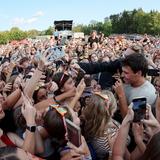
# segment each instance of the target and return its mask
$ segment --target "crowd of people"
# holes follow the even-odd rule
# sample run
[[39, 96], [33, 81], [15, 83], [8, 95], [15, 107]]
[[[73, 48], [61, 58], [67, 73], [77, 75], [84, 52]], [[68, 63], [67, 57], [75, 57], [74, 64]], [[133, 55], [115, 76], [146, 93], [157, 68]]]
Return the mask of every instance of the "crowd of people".
[[[10, 43], [0, 46], [0, 149], [0, 160], [30, 160], [34, 159], [59, 160], [105, 160], [109, 159], [116, 160], [136, 160], [140, 159], [147, 160], [158, 160], [160, 156], [159, 144], [160, 142], [160, 100], [159, 96], [160, 92], [160, 38], [150, 36], [145, 34], [139, 39], [128, 39], [122, 35], [117, 35], [105, 37], [103, 33], [98, 33], [94, 30], [90, 35], [84, 38], [75, 38], [65, 39], [60, 36], [56, 37], [52, 36], [48, 39], [42, 40], [30, 40], [25, 44], [14, 44]], [[145, 116], [137, 121], [134, 120], [136, 112], [133, 108], [133, 100], [138, 97], [146, 97]], [[80, 138], [78, 145], [72, 141], [73, 135], [69, 137], [68, 119], [80, 132], [74, 134], [76, 140]]]

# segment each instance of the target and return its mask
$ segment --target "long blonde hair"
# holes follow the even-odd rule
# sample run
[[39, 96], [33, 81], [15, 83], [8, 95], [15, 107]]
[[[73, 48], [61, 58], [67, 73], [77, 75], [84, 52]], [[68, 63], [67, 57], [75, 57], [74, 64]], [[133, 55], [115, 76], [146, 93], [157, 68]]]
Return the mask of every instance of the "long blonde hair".
[[108, 100], [110, 101], [106, 102], [101, 96], [94, 94], [92, 95], [89, 101], [89, 102], [88, 106], [86, 106], [82, 113], [81, 118], [82, 122], [84, 122], [82, 128], [83, 133], [85, 137], [87, 140], [91, 139], [95, 137], [99, 137], [104, 135], [104, 131], [106, 127], [107, 124], [113, 115], [117, 108], [117, 104], [113, 94], [110, 91], [106, 90], [101, 93], [104, 94], [108, 95]]

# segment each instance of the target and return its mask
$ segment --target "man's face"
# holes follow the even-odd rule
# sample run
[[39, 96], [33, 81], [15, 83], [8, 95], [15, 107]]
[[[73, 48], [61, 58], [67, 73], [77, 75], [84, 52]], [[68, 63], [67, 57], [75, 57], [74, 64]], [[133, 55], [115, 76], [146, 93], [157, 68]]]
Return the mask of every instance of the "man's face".
[[126, 84], [133, 84], [138, 80], [136, 79], [140, 76], [136, 73], [134, 73], [132, 69], [128, 66], [123, 66], [122, 69], [122, 74], [123, 80], [124, 80]]

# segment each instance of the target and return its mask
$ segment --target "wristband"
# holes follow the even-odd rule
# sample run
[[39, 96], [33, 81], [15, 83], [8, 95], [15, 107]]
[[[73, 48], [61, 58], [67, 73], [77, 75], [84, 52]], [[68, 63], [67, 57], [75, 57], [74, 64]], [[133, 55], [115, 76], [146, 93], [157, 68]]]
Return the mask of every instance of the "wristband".
[[55, 95], [53, 98], [56, 103], [60, 105], [60, 103], [57, 99], [56, 101]]
[[88, 156], [83, 156], [83, 160], [92, 160], [92, 159], [91, 155], [86, 155]]

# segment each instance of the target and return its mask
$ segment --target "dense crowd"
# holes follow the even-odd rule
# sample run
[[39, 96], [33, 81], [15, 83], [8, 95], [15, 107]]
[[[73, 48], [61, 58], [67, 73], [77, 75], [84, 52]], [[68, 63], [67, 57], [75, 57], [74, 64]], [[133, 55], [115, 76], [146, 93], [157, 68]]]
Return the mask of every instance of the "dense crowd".
[[[84, 38], [71, 38], [67, 39], [58, 35], [56, 37], [52, 36], [48, 39], [39, 40], [31, 39], [22, 43], [10, 43], [0, 46], [0, 145], [0, 160], [30, 160], [34, 159], [61, 160], [105, 160], [109, 159], [118, 160], [158, 160], [160, 156], [159, 146], [160, 140], [160, 101], [159, 97], [160, 89], [160, 39], [146, 34], [139, 39], [129, 39], [123, 35], [114, 35], [106, 38], [103, 33], [93, 32]], [[144, 100], [145, 105], [140, 106], [138, 112], [134, 107], [134, 102], [137, 97], [140, 100]]]

